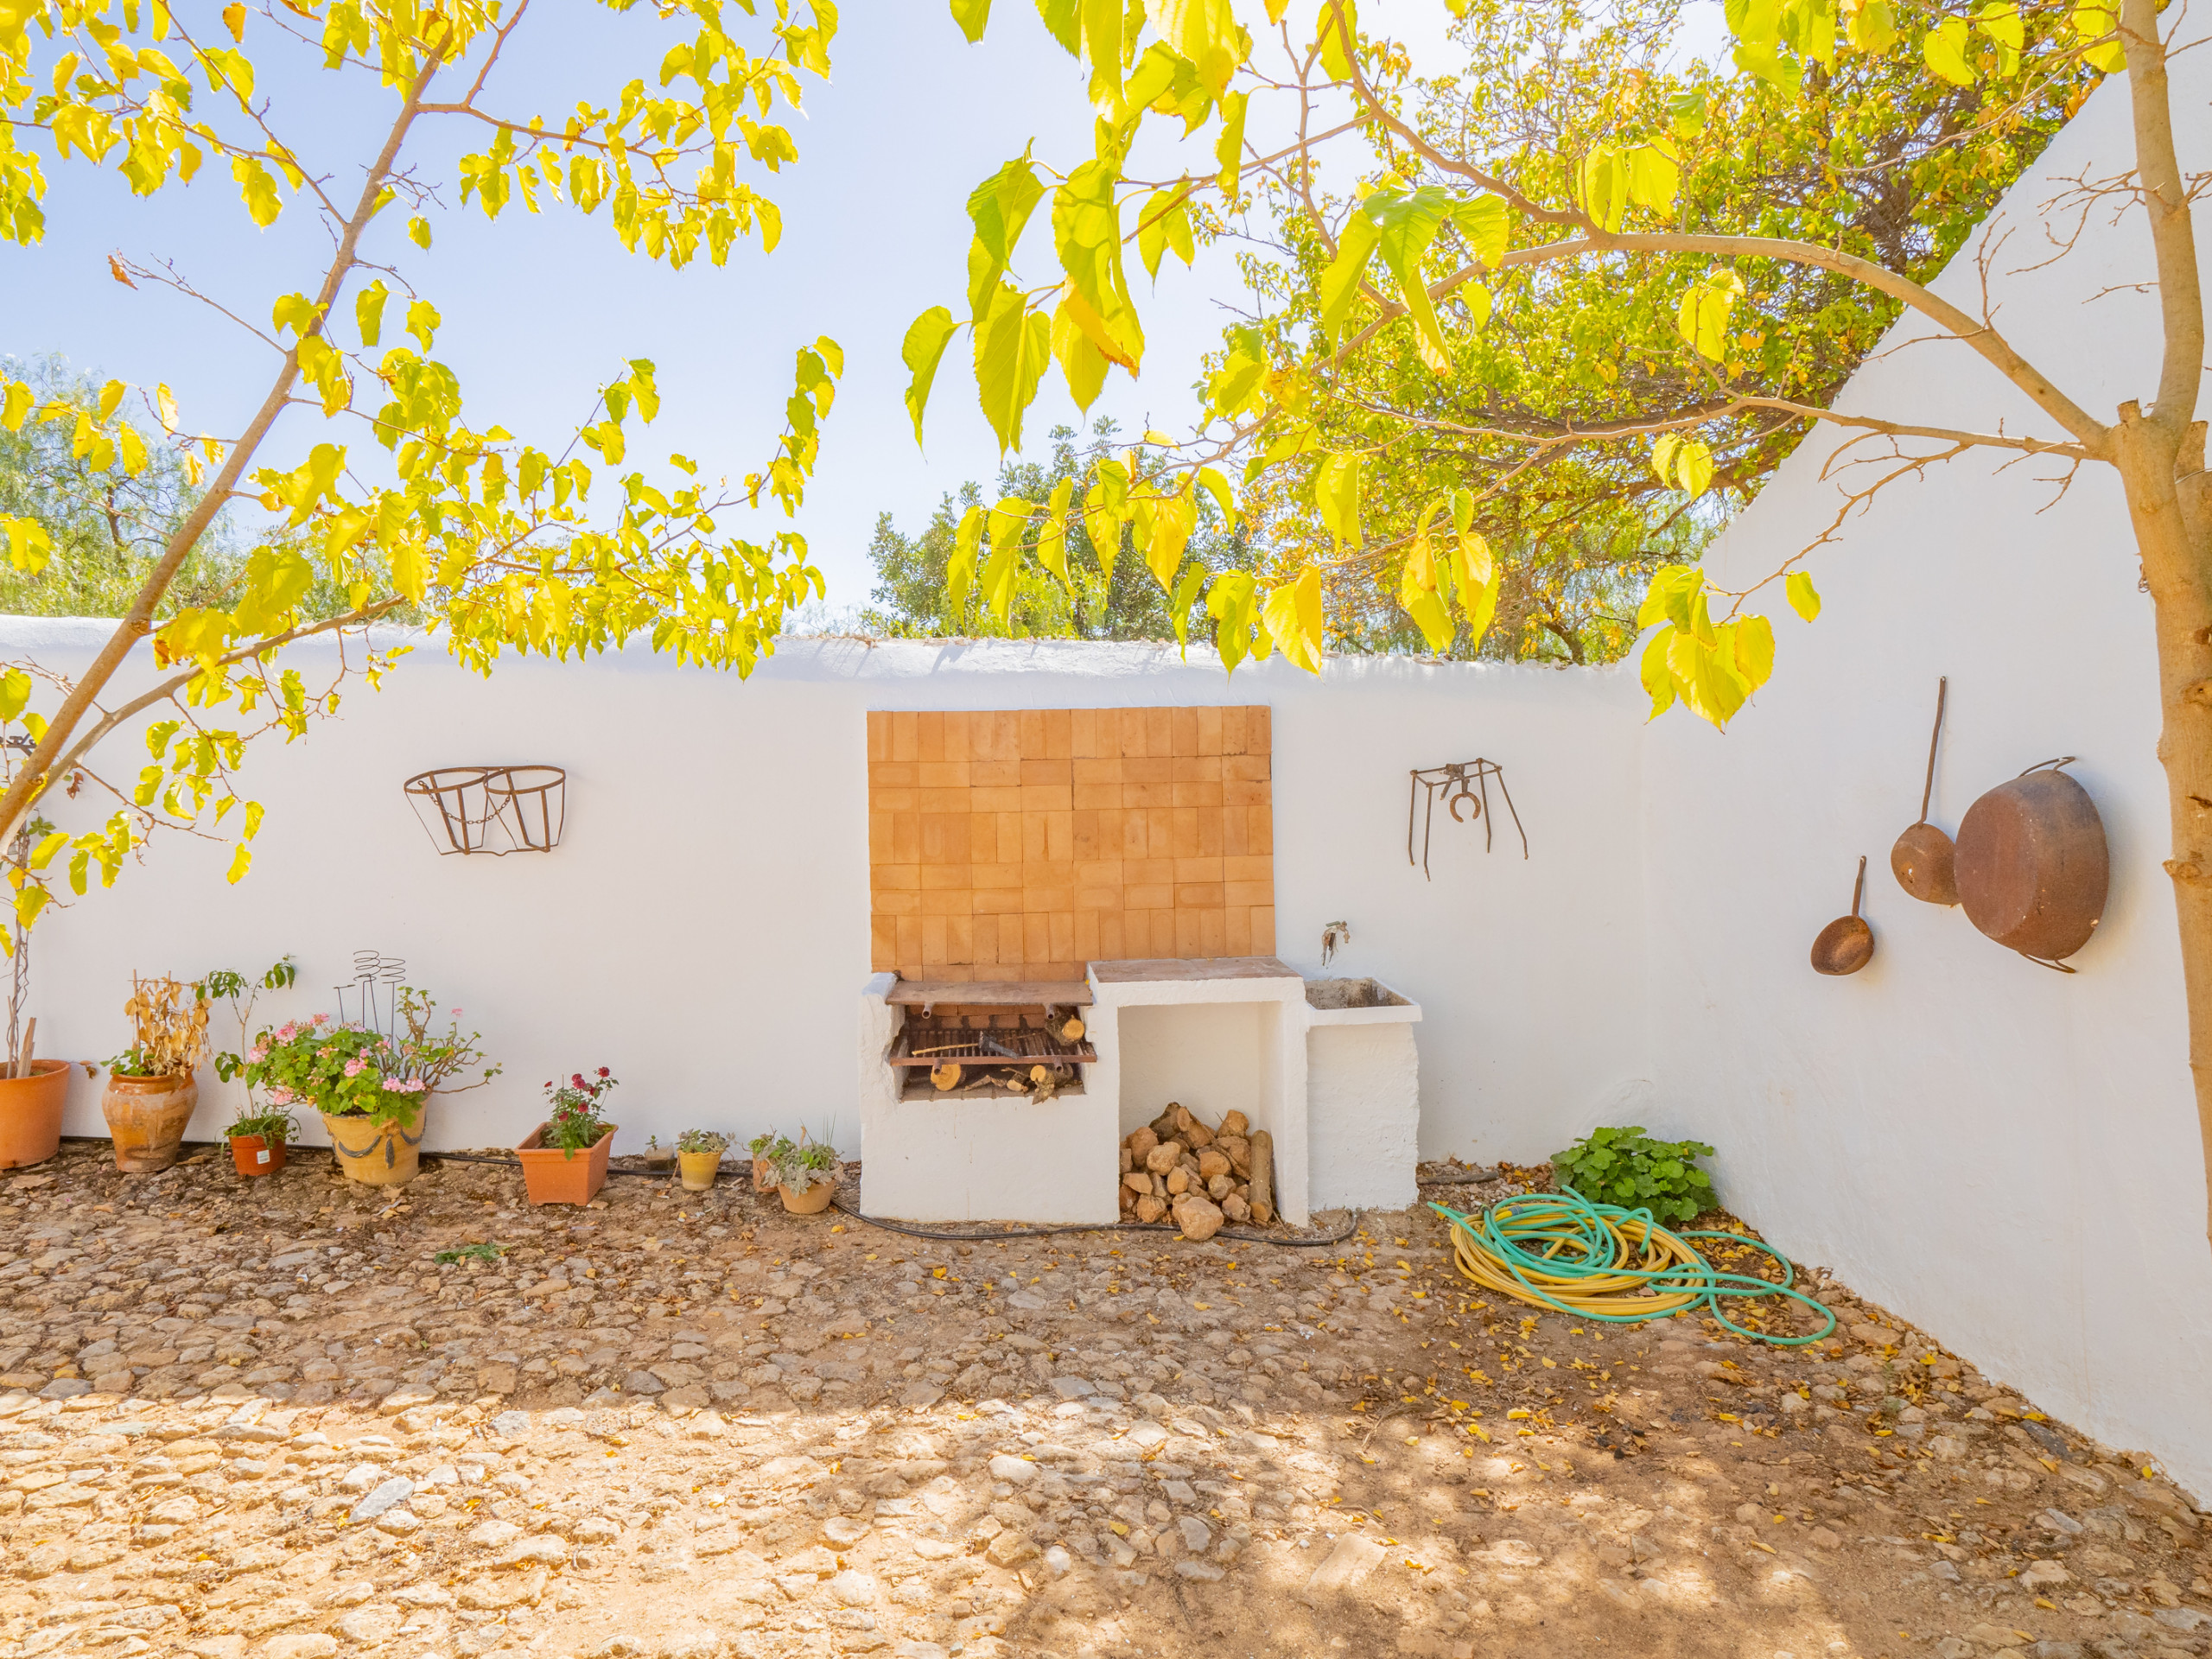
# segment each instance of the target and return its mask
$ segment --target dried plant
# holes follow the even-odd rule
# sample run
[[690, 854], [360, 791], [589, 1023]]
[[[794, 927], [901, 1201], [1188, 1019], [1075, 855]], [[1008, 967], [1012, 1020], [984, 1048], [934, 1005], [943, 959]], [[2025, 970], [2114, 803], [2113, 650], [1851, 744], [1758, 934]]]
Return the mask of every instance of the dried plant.
[[191, 987], [168, 976], [144, 979], [133, 973], [133, 993], [124, 1011], [134, 1025], [135, 1039], [130, 1048], [111, 1062], [111, 1068], [119, 1074], [139, 1077], [190, 1076], [208, 1058], [207, 1005]]

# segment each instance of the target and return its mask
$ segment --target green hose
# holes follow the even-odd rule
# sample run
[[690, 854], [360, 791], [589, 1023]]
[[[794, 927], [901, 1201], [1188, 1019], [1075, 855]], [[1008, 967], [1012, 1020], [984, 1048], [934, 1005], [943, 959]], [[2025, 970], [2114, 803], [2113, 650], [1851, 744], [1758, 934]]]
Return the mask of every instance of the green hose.
[[[1459, 1270], [1472, 1282], [1512, 1299], [1593, 1321], [1630, 1325], [1700, 1307], [1735, 1334], [1779, 1346], [1805, 1345], [1821, 1341], [1837, 1327], [1834, 1313], [1817, 1300], [1792, 1287], [1796, 1269], [1782, 1253], [1758, 1239], [1718, 1230], [1676, 1233], [1659, 1225], [1649, 1211], [1592, 1203], [1569, 1187], [1558, 1193], [1529, 1193], [1499, 1200], [1473, 1217], [1433, 1200], [1428, 1206], [1451, 1224]], [[1738, 1325], [1722, 1308], [1724, 1300], [1783, 1297], [1818, 1311], [1826, 1323], [1811, 1336], [1781, 1336]], [[1726, 1239], [1761, 1250], [1780, 1265], [1782, 1282], [1716, 1268], [1687, 1240], [1701, 1237]]]

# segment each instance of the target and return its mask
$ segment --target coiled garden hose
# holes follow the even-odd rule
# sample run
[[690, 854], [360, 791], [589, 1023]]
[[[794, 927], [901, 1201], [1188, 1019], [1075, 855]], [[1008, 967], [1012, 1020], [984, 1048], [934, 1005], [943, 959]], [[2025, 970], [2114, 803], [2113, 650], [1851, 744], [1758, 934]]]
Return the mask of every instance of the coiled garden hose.
[[[1450, 1224], [1459, 1272], [1478, 1286], [1523, 1303], [1601, 1323], [1635, 1324], [1702, 1307], [1729, 1332], [1776, 1345], [1794, 1346], [1817, 1343], [1837, 1327], [1834, 1313], [1817, 1300], [1791, 1287], [1796, 1270], [1785, 1256], [1761, 1241], [1732, 1233], [1707, 1231], [1674, 1232], [1657, 1224], [1649, 1211], [1591, 1202], [1569, 1187], [1558, 1193], [1528, 1193], [1503, 1199], [1471, 1216], [1433, 1200], [1428, 1206]], [[1806, 1336], [1779, 1335], [1737, 1324], [1723, 1310], [1722, 1302], [1764, 1297], [1784, 1297], [1817, 1311], [1826, 1321], [1821, 1330]], [[1687, 1241], [1705, 1236], [1760, 1249], [1783, 1270], [1782, 1282], [1716, 1268]]]

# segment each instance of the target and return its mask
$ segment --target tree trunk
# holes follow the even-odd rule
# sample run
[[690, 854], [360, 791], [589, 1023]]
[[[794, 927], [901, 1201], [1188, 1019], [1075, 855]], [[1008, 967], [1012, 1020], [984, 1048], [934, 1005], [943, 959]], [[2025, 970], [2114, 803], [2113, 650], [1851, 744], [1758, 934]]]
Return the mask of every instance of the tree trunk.
[[2196, 425], [2177, 454], [2129, 404], [2116, 431], [2119, 465], [2153, 607], [2162, 725], [2158, 753], [2168, 780], [2171, 852], [2164, 864], [2175, 896], [2188, 1015], [2190, 1059], [2206, 1165], [2209, 1238], [2212, 1238], [2212, 493], [2203, 471], [2203, 427]]

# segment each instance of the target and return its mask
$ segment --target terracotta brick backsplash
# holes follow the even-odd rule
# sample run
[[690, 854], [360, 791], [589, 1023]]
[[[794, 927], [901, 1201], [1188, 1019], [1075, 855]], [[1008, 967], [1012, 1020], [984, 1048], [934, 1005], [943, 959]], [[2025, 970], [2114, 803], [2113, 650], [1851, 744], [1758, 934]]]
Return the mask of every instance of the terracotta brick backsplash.
[[1077, 979], [1091, 959], [1264, 956], [1274, 952], [1269, 709], [1255, 707], [870, 714], [868, 720], [873, 971], [895, 971], [906, 979], [975, 980]]

